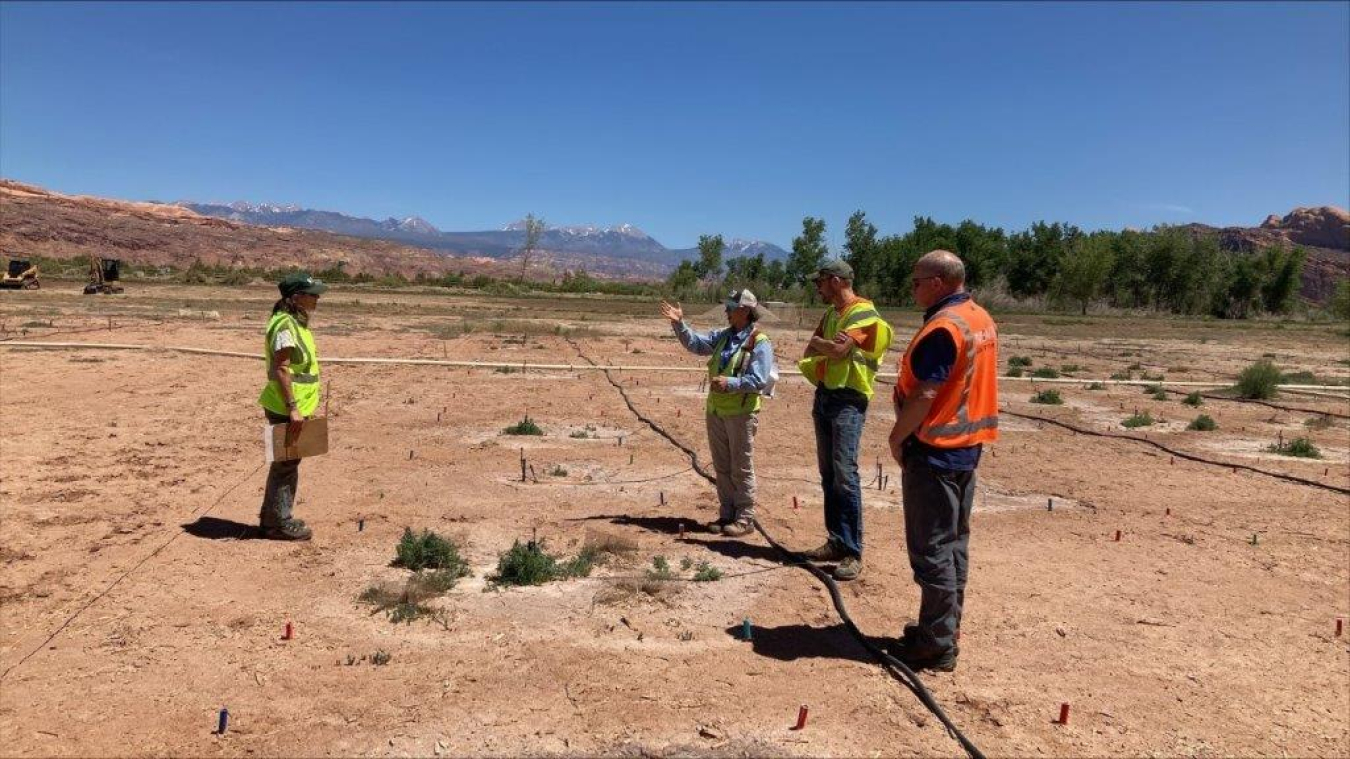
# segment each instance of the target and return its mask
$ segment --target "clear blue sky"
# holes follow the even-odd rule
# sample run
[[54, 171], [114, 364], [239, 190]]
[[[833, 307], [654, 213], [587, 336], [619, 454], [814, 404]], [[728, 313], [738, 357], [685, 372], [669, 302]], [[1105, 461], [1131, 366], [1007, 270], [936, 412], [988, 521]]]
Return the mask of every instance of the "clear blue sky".
[[0, 3], [0, 175], [68, 192], [131, 199], [288, 202], [363, 216], [420, 215], [444, 230], [495, 229], [532, 211], [553, 223], [636, 224], [670, 247], [691, 246], [701, 232], [789, 244], [805, 215], [824, 216], [837, 246], [848, 214], [862, 208], [883, 233], [907, 230], [915, 214], [1021, 228], [1035, 220], [1062, 220], [1090, 228], [1188, 222], [1250, 225], [1299, 205], [1350, 204], [1350, 4], [816, 4], [812, 3], [582, 4], [42, 4]]

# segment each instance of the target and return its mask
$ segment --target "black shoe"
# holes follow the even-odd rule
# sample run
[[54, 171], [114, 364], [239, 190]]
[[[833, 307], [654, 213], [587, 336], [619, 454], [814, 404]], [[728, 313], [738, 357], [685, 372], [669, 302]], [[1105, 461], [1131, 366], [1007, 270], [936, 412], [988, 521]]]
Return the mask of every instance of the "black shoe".
[[[919, 643], [914, 637], [903, 637], [887, 648], [887, 652], [915, 671], [926, 670], [945, 672], [950, 672], [955, 670], [959, 652], [959, 646], [944, 649]], [[917, 626], [907, 626], [907, 632], [911, 629], [917, 631]]]

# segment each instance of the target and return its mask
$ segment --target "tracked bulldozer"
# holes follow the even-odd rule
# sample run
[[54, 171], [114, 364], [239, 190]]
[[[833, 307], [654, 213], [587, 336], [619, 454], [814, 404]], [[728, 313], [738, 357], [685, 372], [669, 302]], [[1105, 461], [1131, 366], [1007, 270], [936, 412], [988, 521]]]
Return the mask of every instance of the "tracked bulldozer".
[[112, 294], [124, 292], [124, 288], [115, 283], [120, 280], [120, 261], [116, 259], [109, 259], [91, 256], [90, 263], [89, 281], [84, 288], [84, 294]]
[[11, 259], [6, 269], [0, 277], [0, 287], [8, 289], [18, 289], [31, 290], [40, 288], [39, 272], [38, 267], [27, 260], [17, 259]]

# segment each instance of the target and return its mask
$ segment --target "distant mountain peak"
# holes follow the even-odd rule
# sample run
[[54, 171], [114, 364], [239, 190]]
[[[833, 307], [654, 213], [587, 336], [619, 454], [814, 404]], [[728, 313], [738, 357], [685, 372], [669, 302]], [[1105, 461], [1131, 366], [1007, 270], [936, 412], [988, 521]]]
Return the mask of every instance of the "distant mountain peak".
[[[580, 237], [585, 237], [605, 235], [617, 235], [642, 240], [650, 240], [654, 238], [632, 224], [623, 223], [616, 226], [602, 227], [591, 225], [577, 225], [547, 226], [545, 231], [553, 234]], [[503, 226], [501, 231], [518, 232], [524, 232], [526, 221], [522, 219]]]
[[437, 234], [441, 231], [430, 223], [418, 216], [408, 216], [401, 219], [391, 217], [382, 222], [382, 226], [390, 229], [394, 229], [407, 232], [414, 232], [424, 234]]

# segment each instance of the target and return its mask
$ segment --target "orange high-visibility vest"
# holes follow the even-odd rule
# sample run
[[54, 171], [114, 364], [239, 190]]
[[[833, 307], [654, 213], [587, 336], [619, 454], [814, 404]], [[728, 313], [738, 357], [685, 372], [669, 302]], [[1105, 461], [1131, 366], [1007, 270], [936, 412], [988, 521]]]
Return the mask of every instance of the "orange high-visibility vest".
[[919, 440], [937, 448], [959, 448], [997, 440], [998, 433], [997, 375], [998, 371], [996, 326], [989, 313], [969, 299], [938, 311], [914, 336], [900, 362], [900, 373], [896, 394], [907, 398], [920, 385], [911, 365], [912, 352], [922, 339], [935, 330], [942, 329], [948, 331], [956, 348], [956, 359], [948, 379], [940, 388], [932, 406], [916, 434]]

